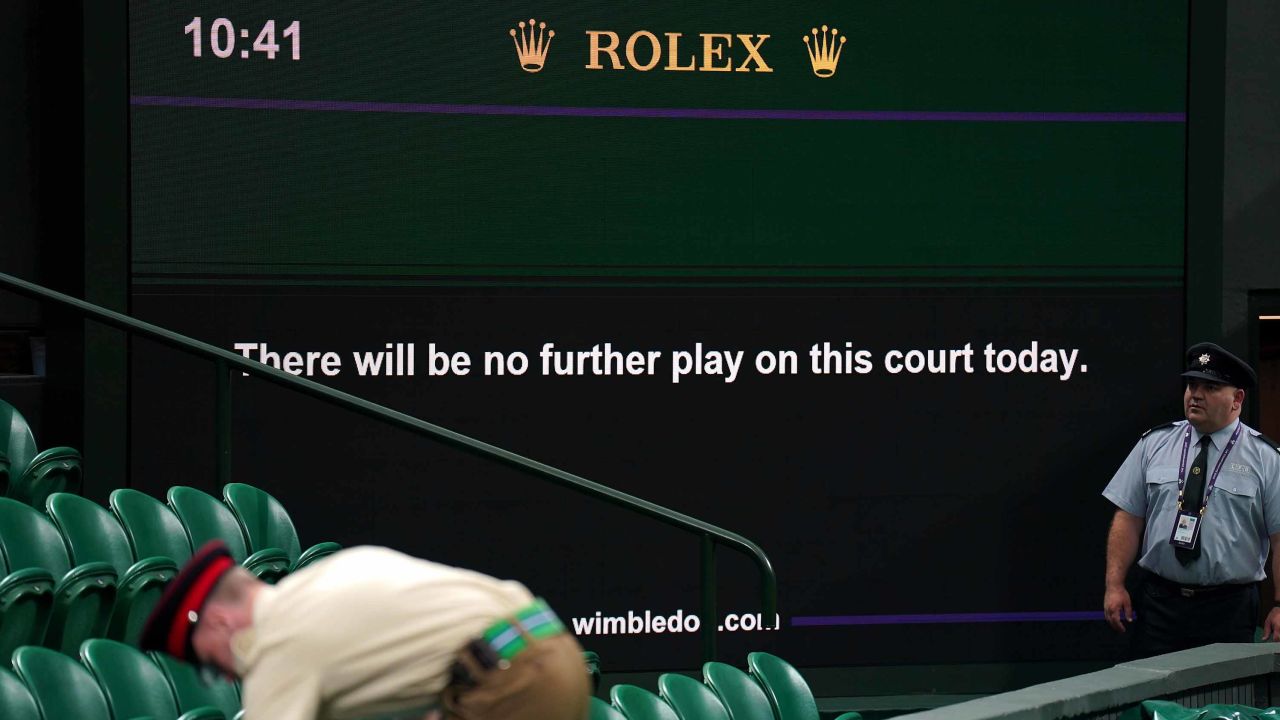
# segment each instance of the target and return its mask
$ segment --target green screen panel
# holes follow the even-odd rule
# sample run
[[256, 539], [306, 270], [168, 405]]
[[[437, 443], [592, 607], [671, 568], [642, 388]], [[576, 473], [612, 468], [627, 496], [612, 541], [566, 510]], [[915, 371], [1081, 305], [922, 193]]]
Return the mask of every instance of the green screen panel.
[[[800, 666], [1111, 658], [1122, 645], [1101, 623], [1096, 594], [1108, 508], [1098, 494], [1140, 430], [1175, 417], [1184, 292], [1187, 3], [888, 3], [588, 4], [272, 3], [130, 3], [132, 303], [139, 316], [230, 349], [335, 353], [342, 371], [311, 378], [731, 529], [761, 543], [780, 572], [781, 630], [742, 629], [740, 619], [758, 606], [751, 567], [721, 551], [720, 636], [724, 657], [771, 648]], [[234, 378], [234, 475], [280, 495], [308, 538], [382, 544], [524, 581], [549, 598], [612, 670], [695, 667], [697, 633], [614, 630], [592, 619], [697, 613], [697, 540], [240, 378]], [[143, 343], [135, 350], [132, 403], [136, 484], [163, 493], [176, 466], [209, 451], [211, 371]], [[652, 372], [558, 374], [543, 355], [605, 347], [658, 355]], [[742, 353], [732, 380], [706, 366], [677, 378], [676, 357], [699, 348]], [[971, 350], [972, 370], [901, 370], [906, 354]], [[809, 352], [823, 344], [867, 353], [857, 370], [819, 369]], [[435, 372], [433, 351], [466, 354], [471, 372]], [[357, 362], [390, 347], [396, 371], [361, 374]], [[755, 363], [763, 353], [795, 353], [794, 370], [768, 373]], [[486, 352], [528, 361], [519, 374], [485, 369]], [[213, 484], [212, 468], [194, 463], [191, 484]], [[523, 46], [532, 16], [544, 43]], [[529, 544], [557, 562], [530, 562]]]

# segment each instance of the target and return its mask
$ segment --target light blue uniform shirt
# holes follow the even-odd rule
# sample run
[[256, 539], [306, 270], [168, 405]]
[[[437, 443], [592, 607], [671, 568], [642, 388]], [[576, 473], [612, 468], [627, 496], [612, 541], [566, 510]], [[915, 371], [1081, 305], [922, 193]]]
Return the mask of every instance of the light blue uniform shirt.
[[[1177, 513], [1178, 474], [1187, 420], [1150, 431], [1139, 441], [1102, 493], [1121, 510], [1147, 520], [1138, 565], [1174, 582], [1192, 585], [1215, 585], [1263, 580], [1270, 535], [1280, 531], [1280, 451], [1248, 426], [1243, 425], [1240, 438], [1223, 465], [1204, 513], [1199, 541], [1201, 556], [1185, 566], [1175, 556], [1174, 547], [1169, 543]], [[1237, 424], [1233, 423], [1212, 434], [1206, 469], [1210, 477]], [[1199, 433], [1191, 427], [1191, 443], [1186, 464], [1188, 473], [1198, 451]]]

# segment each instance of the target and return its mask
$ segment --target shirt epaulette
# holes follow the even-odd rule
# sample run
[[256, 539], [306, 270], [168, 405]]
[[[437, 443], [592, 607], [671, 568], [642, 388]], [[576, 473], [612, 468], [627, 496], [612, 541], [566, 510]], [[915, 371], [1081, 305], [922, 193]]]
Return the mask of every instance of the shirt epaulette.
[[1252, 435], [1264, 443], [1269, 447], [1280, 453], [1280, 444], [1258, 431], [1250, 429]]
[[1179, 421], [1173, 421], [1161, 425], [1155, 426], [1144, 431], [1140, 437], [1144, 438], [1151, 433], [1155, 431], [1172, 427], [1178, 424]]

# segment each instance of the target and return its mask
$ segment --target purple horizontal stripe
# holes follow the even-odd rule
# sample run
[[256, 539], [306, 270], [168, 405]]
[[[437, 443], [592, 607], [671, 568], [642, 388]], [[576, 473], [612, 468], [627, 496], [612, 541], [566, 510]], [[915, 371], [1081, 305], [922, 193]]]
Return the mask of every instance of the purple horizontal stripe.
[[1105, 619], [1102, 611], [1058, 611], [1054, 612], [971, 613], [919, 614], [877, 615], [799, 616], [791, 617], [791, 626], [831, 626], [876, 625], [945, 624], [1028, 622], [1052, 622], [1099, 621]]
[[1035, 112], [819, 110], [780, 109], [677, 108], [601, 107], [365, 102], [325, 100], [187, 97], [177, 96], [131, 96], [131, 104], [137, 106], [153, 106], [274, 110], [286, 110], [520, 116], [706, 119], [864, 121], [984, 122], [1078, 122], [1101, 123], [1185, 123], [1185, 113], [1141, 112]]

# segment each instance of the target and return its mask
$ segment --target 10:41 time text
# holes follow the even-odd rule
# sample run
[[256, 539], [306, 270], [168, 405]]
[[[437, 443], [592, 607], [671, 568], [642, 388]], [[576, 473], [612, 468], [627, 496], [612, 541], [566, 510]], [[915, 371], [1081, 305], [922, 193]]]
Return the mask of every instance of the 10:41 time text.
[[[209, 47], [215, 57], [227, 58], [235, 55], [237, 36], [247, 42], [250, 34], [249, 28], [237, 30], [228, 18], [218, 18], [210, 24], [208, 35]], [[252, 44], [252, 51], [265, 53], [268, 60], [274, 60], [282, 45], [276, 41], [276, 20], [268, 20], [258, 32]], [[202, 18], [198, 16], [184, 27], [184, 33], [192, 36], [192, 49], [193, 57], [202, 57], [204, 48], [204, 38]], [[300, 21], [295, 20], [286, 27], [281, 34], [282, 39], [291, 44], [291, 60], [299, 60], [301, 56], [301, 34]], [[243, 48], [238, 52], [241, 59], [250, 58], [250, 49]]]

